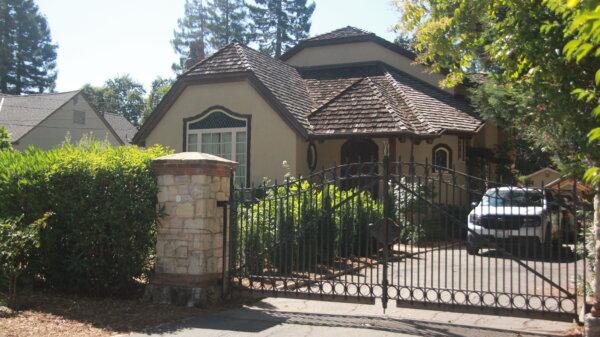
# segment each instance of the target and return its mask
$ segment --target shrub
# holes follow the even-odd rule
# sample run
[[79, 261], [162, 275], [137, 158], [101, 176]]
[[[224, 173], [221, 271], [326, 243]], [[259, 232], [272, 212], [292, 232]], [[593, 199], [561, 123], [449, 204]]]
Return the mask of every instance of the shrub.
[[40, 247], [40, 242], [39, 237], [40, 229], [45, 227], [47, 219], [52, 214], [48, 213], [33, 223], [27, 224], [23, 224], [20, 217], [16, 219], [0, 220], [0, 267], [2, 267], [0, 277], [6, 278], [6, 281], [9, 299], [14, 299], [17, 293], [18, 278], [27, 270], [32, 257], [36, 254]]
[[163, 147], [153, 147], [145, 150], [134, 146], [113, 147], [97, 142], [87, 142], [77, 145], [66, 144], [61, 147], [46, 151], [30, 148], [23, 152], [0, 150], [0, 218], [22, 217], [23, 223], [31, 223], [47, 212], [55, 213], [48, 220], [47, 226], [40, 231], [40, 251], [29, 264], [27, 272], [30, 277], [42, 282], [46, 286], [62, 291], [88, 295], [123, 295], [129, 293], [135, 285], [134, 279], [144, 276], [148, 271], [148, 259], [154, 247], [155, 224], [159, 214], [156, 208], [157, 185], [150, 169], [150, 161], [169, 152]]
[[383, 210], [382, 206], [367, 192], [353, 189], [343, 190], [334, 185], [317, 186], [305, 180], [297, 180], [286, 184], [264, 189], [263, 197], [251, 203], [241, 204], [237, 207], [238, 241], [238, 257], [246, 272], [253, 273], [262, 273], [265, 269], [274, 268], [281, 274], [288, 274], [294, 271], [305, 270], [319, 264], [332, 264], [336, 256], [348, 257], [369, 255], [375, 251], [377, 246], [368, 228], [369, 224], [381, 218]]

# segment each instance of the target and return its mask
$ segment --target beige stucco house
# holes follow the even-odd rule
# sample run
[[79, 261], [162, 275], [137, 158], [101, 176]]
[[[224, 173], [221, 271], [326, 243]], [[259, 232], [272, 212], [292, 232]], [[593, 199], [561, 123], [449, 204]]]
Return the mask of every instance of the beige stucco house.
[[333, 164], [382, 159], [386, 147], [391, 158], [440, 165], [466, 172], [470, 154], [490, 153], [502, 139], [502, 133], [494, 126], [483, 121], [463, 97], [464, 88], [443, 88], [438, 85], [444, 75], [432, 73], [423, 65], [416, 64], [412, 53], [371, 33], [352, 27], [347, 27], [302, 41], [279, 59], [273, 59], [239, 43], [233, 43], [194, 65], [183, 74], [137, 133], [133, 141], [141, 145], [164, 144], [178, 151], [197, 151], [206, 152], [237, 161], [236, 183], [244, 185], [261, 182], [264, 177], [279, 179], [289, 172], [296, 176], [306, 175], [313, 170]]
[[126, 143], [115, 131], [108, 121], [91, 106], [79, 90], [61, 93], [39, 94], [17, 96], [0, 94], [0, 123], [11, 135], [14, 148], [22, 150], [30, 146], [34, 146], [43, 149], [50, 149], [63, 143], [67, 137], [72, 142], [76, 142], [85, 136], [94, 139], [107, 141], [111, 144], [117, 146]]

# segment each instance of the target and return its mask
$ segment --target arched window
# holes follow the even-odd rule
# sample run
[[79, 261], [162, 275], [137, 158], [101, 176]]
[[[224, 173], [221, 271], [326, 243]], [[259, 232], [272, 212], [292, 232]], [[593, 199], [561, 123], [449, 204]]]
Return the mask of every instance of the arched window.
[[220, 157], [238, 162], [235, 174], [234, 183], [238, 186], [246, 186], [249, 179], [248, 160], [249, 129], [250, 117], [236, 114], [223, 108], [212, 108], [199, 115], [190, 118], [184, 119], [184, 147], [185, 151], [192, 152], [196, 151], [215, 155]]
[[436, 167], [449, 169], [452, 164], [452, 151], [447, 145], [443, 144], [437, 144], [433, 149], [432, 154], [434, 169], [435, 172]]

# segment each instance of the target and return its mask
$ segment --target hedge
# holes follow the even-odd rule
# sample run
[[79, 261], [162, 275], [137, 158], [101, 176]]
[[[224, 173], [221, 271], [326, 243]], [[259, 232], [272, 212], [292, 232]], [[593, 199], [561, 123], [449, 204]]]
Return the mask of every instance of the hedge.
[[149, 271], [149, 258], [154, 248], [156, 222], [160, 215], [156, 207], [157, 186], [150, 169], [151, 159], [170, 153], [166, 148], [157, 146], [145, 150], [134, 146], [111, 147], [104, 143], [94, 142], [85, 142], [77, 145], [67, 144], [48, 151], [30, 148], [22, 152], [7, 150], [0, 151], [0, 219], [18, 218], [24, 224], [32, 223], [50, 212], [47, 224], [40, 232], [40, 248], [29, 262], [26, 274], [29, 280], [59, 291], [91, 296], [126, 295], [136, 286], [136, 279], [145, 277]]

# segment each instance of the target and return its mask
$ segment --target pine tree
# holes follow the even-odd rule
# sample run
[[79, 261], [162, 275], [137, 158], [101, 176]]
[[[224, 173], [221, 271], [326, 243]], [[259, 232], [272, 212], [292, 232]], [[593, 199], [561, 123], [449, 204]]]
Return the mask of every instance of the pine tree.
[[[174, 36], [171, 43], [175, 51], [179, 56], [179, 62], [173, 64], [172, 69], [178, 73], [183, 69], [184, 65], [190, 54], [190, 50], [191, 46], [196, 45], [206, 46], [209, 38], [207, 26], [208, 24], [208, 15], [207, 10], [204, 4], [204, 0], [186, 0], [184, 11], [184, 17], [178, 20], [178, 27], [174, 32]], [[209, 51], [206, 47], [202, 47], [204, 55]]]
[[252, 5], [248, 4], [249, 12], [252, 21], [251, 26], [254, 39], [258, 42], [261, 51], [275, 57], [281, 56], [284, 51], [295, 44], [300, 40], [308, 36], [311, 25], [310, 20], [315, 8], [315, 3], [307, 4], [307, 0], [255, 0], [256, 5]]
[[243, 0], [213, 0], [207, 4], [208, 19], [207, 24], [207, 30], [211, 33], [208, 41], [211, 48], [217, 50], [234, 41], [237, 41], [245, 44], [249, 42], [250, 35], [247, 20], [247, 10]]
[[45, 17], [39, 13], [39, 9], [33, 0], [0, 0], [0, 93], [17, 94], [51, 91], [55, 88], [56, 74], [56, 53], [57, 45], [52, 43], [50, 31]]

